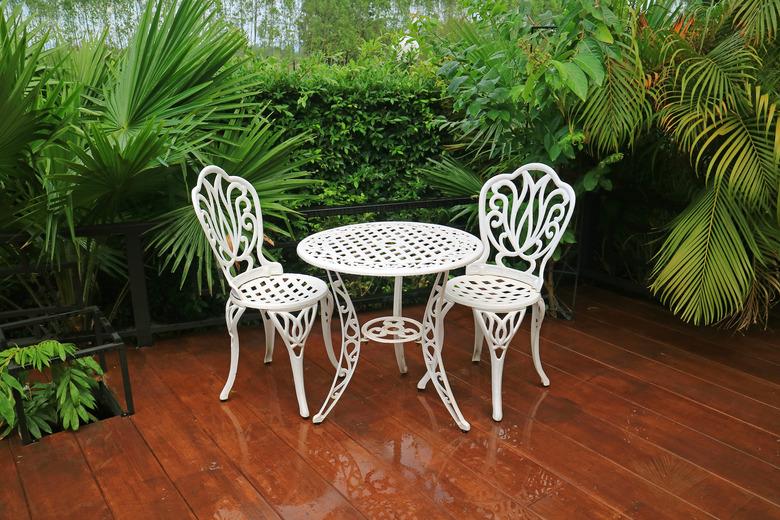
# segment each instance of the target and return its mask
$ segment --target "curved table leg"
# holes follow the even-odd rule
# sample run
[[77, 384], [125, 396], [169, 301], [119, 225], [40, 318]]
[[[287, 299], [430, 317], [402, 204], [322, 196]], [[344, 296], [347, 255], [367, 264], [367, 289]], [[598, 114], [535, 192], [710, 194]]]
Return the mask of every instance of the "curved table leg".
[[339, 273], [328, 271], [328, 276], [333, 294], [335, 306], [339, 314], [342, 332], [341, 351], [336, 372], [329, 392], [320, 410], [313, 418], [313, 423], [321, 423], [331, 411], [347, 387], [354, 373], [360, 353], [361, 339], [361, 332], [356, 312]]
[[321, 323], [323, 335], [323, 340], [326, 348], [326, 352], [329, 359], [334, 368], [339, 369], [338, 360], [335, 355], [333, 349], [330, 323], [333, 315], [334, 305], [333, 297], [330, 292], [327, 292], [322, 301], [321, 306]]
[[429, 381], [433, 383], [434, 387], [446, 408], [460, 429], [464, 431], [470, 431], [470, 424], [466, 421], [458, 407], [444, 369], [441, 353], [443, 343], [444, 317], [454, 303], [444, 300], [444, 287], [448, 278], [448, 272], [444, 272], [437, 275], [427, 305], [423, 321], [422, 342], [422, 349], [427, 371], [417, 385], [418, 389], [423, 390]]
[[[394, 284], [393, 317], [402, 317], [403, 277], [395, 277]], [[404, 354], [404, 342], [394, 343], [395, 354], [400, 374], [407, 374], [407, 367]]]

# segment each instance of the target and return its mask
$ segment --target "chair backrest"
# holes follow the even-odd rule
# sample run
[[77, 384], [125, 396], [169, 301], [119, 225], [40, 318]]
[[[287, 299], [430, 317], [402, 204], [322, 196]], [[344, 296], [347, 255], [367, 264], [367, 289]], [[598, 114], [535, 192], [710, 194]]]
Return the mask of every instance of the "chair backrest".
[[252, 184], [240, 177], [229, 175], [219, 167], [211, 165], [205, 167], [199, 174], [198, 181], [191, 193], [192, 202], [197, 216], [209, 243], [230, 285], [235, 287], [234, 280], [239, 274], [269, 263], [262, 254], [263, 228], [261, 209], [258, 196]]
[[[481, 189], [479, 200], [479, 219], [480, 233], [484, 248], [483, 255], [475, 264], [487, 264], [492, 254], [495, 265], [508, 268], [512, 271], [524, 274], [523, 278], [535, 285], [537, 289], [541, 289], [545, 267], [562, 237], [572, 216], [575, 203], [575, 194], [571, 186], [561, 180], [553, 169], [541, 163], [531, 163], [521, 167], [512, 173], [496, 175], [487, 181]], [[536, 180], [531, 172], [543, 172]], [[514, 265], [505, 265], [508, 260]]]

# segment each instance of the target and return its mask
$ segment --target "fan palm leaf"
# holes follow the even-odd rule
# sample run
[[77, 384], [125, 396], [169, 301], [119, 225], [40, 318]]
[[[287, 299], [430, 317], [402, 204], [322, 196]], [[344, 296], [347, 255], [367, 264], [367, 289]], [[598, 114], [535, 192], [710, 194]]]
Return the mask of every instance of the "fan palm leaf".
[[[251, 182], [258, 193], [261, 203], [265, 228], [286, 235], [285, 230], [274, 224], [274, 220], [284, 223], [297, 204], [302, 198], [298, 190], [313, 183], [302, 168], [313, 158], [308, 154], [301, 152], [301, 146], [309, 140], [307, 135], [299, 135], [284, 140], [282, 132], [274, 128], [273, 122], [259, 116], [249, 125], [241, 125], [236, 122], [244, 120], [240, 113], [233, 124], [227, 124], [213, 146], [202, 151], [202, 164], [213, 163], [222, 167], [232, 175], [242, 176]], [[182, 285], [195, 267], [195, 276], [199, 287], [206, 285], [210, 290], [213, 286], [216, 266], [207, 241], [191, 205], [188, 188], [182, 190], [183, 198], [181, 206], [163, 215], [160, 224], [152, 231], [153, 237], [149, 245], [164, 261], [161, 267], [180, 272]]]
[[29, 156], [34, 141], [43, 137], [49, 128], [46, 107], [42, 107], [40, 98], [41, 86], [49, 77], [51, 70], [39, 67], [39, 59], [43, 52], [45, 40], [41, 38], [36, 42], [31, 42], [26, 26], [16, 10], [6, 17], [5, 4], [0, 4], [0, 87], [0, 166], [0, 185], [19, 171], [29, 171], [26, 160]]
[[231, 114], [242, 102], [251, 88], [252, 76], [235, 74], [241, 64], [241, 60], [234, 60], [245, 41], [239, 30], [231, 27], [217, 16], [215, 1], [181, 0], [173, 3], [167, 0], [159, 0], [148, 3], [127, 51], [120, 57], [115, 80], [105, 87], [101, 118], [107, 131], [125, 134], [140, 130], [151, 120], [171, 130], [178, 131], [192, 121], [205, 122]]

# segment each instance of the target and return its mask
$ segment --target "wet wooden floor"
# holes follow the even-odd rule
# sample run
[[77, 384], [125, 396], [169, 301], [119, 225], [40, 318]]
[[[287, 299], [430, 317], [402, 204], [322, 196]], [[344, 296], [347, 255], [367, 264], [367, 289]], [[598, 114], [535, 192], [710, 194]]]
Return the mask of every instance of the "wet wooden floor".
[[[496, 424], [490, 417], [490, 369], [485, 350], [482, 364], [471, 363], [473, 325], [469, 311], [457, 307], [449, 314], [446, 331], [445, 364], [462, 411], [473, 427], [463, 434], [455, 426], [433, 390], [418, 392], [414, 385], [424, 370], [418, 346], [407, 345], [408, 376], [399, 376], [391, 346], [366, 344], [349, 390], [322, 426], [299, 418], [286, 351], [279, 340], [273, 365], [262, 365], [262, 331], [251, 327], [241, 329], [242, 351], [237, 380], [229, 402], [218, 401], [229, 358], [226, 333], [221, 329], [164, 341], [130, 355], [137, 411], [133, 418], [114, 418], [25, 447], [15, 441], [0, 441], [0, 519], [196, 518], [229, 520], [247, 518], [647, 518], [780, 518], [780, 337], [768, 332], [745, 337], [684, 326], [655, 306], [588, 287], [581, 292], [574, 322], [547, 319], [542, 330], [542, 358], [553, 385], [542, 389], [529, 359], [527, 322], [508, 353], [504, 377], [504, 421]], [[316, 412], [329, 386], [332, 373], [317, 329], [307, 345], [305, 376], [310, 409]]]

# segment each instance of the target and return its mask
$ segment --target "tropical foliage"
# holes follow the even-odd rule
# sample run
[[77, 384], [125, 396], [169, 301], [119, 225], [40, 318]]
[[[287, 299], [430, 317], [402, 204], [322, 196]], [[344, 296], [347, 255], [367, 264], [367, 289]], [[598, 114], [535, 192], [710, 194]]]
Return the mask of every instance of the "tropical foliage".
[[[98, 386], [97, 377], [103, 374], [101, 366], [91, 357], [69, 359], [76, 351], [76, 347], [68, 342], [64, 344], [54, 340], [47, 340], [34, 345], [23, 347], [16, 346], [0, 351], [0, 438], [7, 436], [17, 425], [19, 419], [16, 414], [16, 396], [22, 396], [25, 424], [32, 437], [37, 439], [48, 433], [52, 433], [54, 427], [60, 426], [63, 430], [78, 430], [80, 425], [94, 421], [97, 402], [94, 393]], [[12, 363], [20, 369], [13, 375], [8, 371]], [[36, 372], [39, 376], [32, 381], [29, 376], [30, 372]], [[45, 378], [45, 371], [50, 377]]]
[[[185, 282], [195, 292], [214, 284], [212, 258], [188, 206], [188, 192], [201, 165], [214, 162], [250, 179], [261, 195], [270, 240], [309, 231], [312, 225], [292, 219], [303, 204], [342, 204], [425, 197], [435, 190], [453, 196], [474, 196], [486, 177], [535, 159], [552, 164], [582, 192], [611, 190], [619, 177], [630, 176], [658, 193], [661, 176], [676, 188], [674, 217], [654, 215], [645, 219], [664, 226], [662, 239], [641, 245], [652, 252], [652, 268], [646, 281], [654, 293], [683, 319], [699, 324], [724, 323], [741, 329], [763, 320], [780, 293], [780, 123], [777, 112], [780, 59], [777, 37], [779, 0], [639, 0], [632, 2], [609, 0], [462, 1], [462, 11], [441, 2], [449, 16], [417, 17], [409, 31], [422, 52], [399, 58], [391, 11], [410, 2], [303, 3], [295, 30], [338, 59], [271, 59], [253, 51], [242, 30], [230, 24], [229, 1], [153, 0], [134, 14], [138, 26], [118, 40], [105, 34], [65, 43], [33, 26], [8, 2], [0, 10], [0, 107], [7, 116], [0, 123], [0, 233], [14, 237], [0, 244], [0, 261], [16, 265], [24, 255], [57, 274], [60, 266], [76, 264], [78, 276], [56, 275], [57, 292], [66, 303], [95, 295], [97, 278], [115, 277], [113, 292], [124, 293], [122, 241], [85, 238], [76, 230], [84, 225], [131, 221], [156, 221], [147, 241], [156, 268], [175, 271], [175, 280], [154, 293], [163, 301]], [[365, 17], [349, 38], [331, 38], [329, 16], [367, 5]], [[36, 286], [4, 279], [39, 304], [46, 304]], [[474, 204], [454, 209], [458, 218], [473, 218]], [[16, 300], [0, 294], [5, 304]]]
[[655, 259], [650, 288], [683, 319], [700, 325], [725, 321], [740, 328], [764, 320], [779, 291], [777, 268], [780, 258], [780, 172], [780, 121], [777, 115], [780, 3], [775, 0], [727, 0], [711, 3], [647, 0], [637, 3], [566, 0], [562, 2], [531, 2], [512, 5], [497, 1], [471, 3], [467, 19], [450, 25], [442, 37], [441, 25], [422, 26], [419, 35], [435, 59], [442, 55], [440, 74], [445, 77], [460, 117], [446, 123], [458, 131], [461, 147], [453, 147], [454, 157], [433, 163], [426, 171], [432, 182], [450, 193], [472, 194], [484, 175], [540, 158], [569, 173], [588, 172], [577, 177], [581, 192], [600, 186], [610, 189], [609, 168], [640, 140], [658, 134], [686, 155], [699, 176], [700, 192], [670, 226]]
[[152, 249], [186, 277], [191, 271], [199, 282], [211, 283], [211, 256], [189, 205], [188, 191], [203, 164], [215, 163], [250, 179], [261, 197], [270, 232], [285, 233], [287, 217], [302, 197], [300, 189], [311, 184], [303, 168], [312, 155], [300, 151], [308, 136], [287, 136], [266, 117], [262, 100], [257, 99], [258, 76], [247, 72], [244, 35], [218, 18], [213, 2], [183, 0], [174, 4], [162, 0], [149, 3], [127, 49], [111, 48], [102, 37], [77, 47], [57, 46], [47, 49], [47, 34], [30, 31], [18, 11], [2, 17], [7, 8], [0, 9], [0, 68], [3, 78], [0, 102], [9, 116], [0, 123], [0, 202], [3, 214], [0, 231], [17, 237], [18, 247], [3, 248], [6, 262], [19, 264], [18, 254], [55, 265], [78, 262], [81, 281], [66, 273], [59, 282], [61, 295], [74, 294], [83, 281], [84, 297], [89, 295], [98, 272], [122, 273], [121, 256], [112, 243], [79, 238], [76, 227], [90, 224], [163, 219], [150, 240]]

